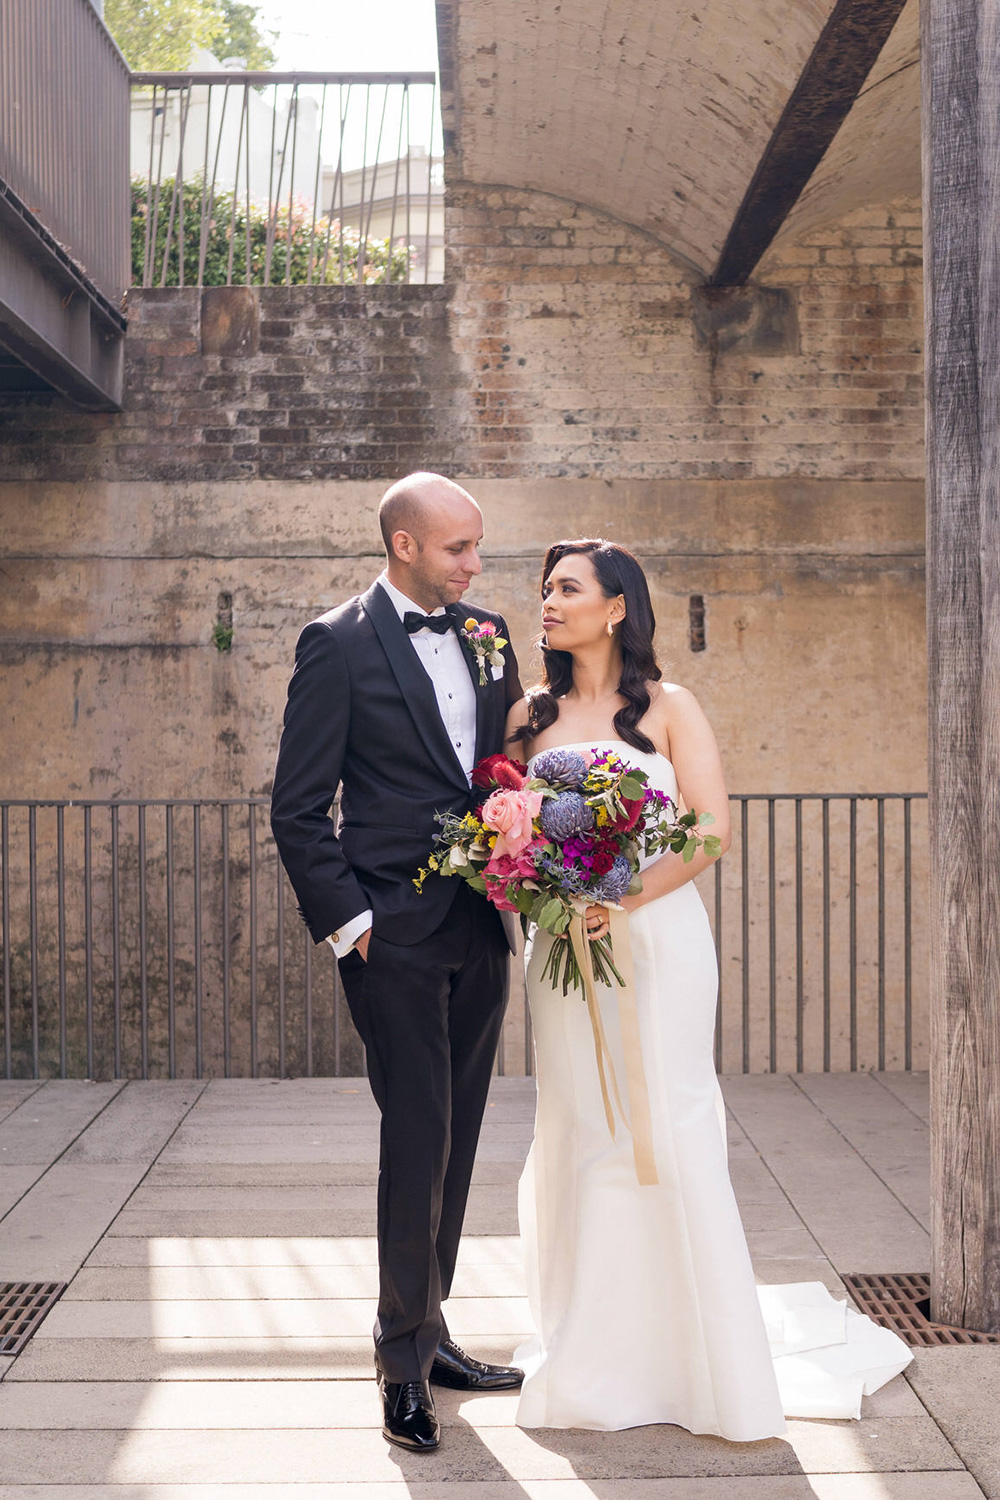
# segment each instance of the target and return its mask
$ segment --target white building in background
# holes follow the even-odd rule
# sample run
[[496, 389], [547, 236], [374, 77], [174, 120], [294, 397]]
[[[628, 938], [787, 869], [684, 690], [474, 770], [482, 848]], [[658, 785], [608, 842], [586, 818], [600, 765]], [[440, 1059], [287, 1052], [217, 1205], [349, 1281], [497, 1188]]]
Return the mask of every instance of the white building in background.
[[426, 147], [413, 145], [408, 156], [337, 174], [335, 166], [323, 166], [321, 186], [321, 212], [360, 232], [362, 225], [371, 238], [383, 239], [391, 235], [394, 243], [405, 242], [416, 250], [413, 280], [440, 283], [444, 281], [444, 194], [443, 161], [439, 158], [429, 158]]
[[[187, 94], [157, 90], [154, 109], [154, 91], [133, 89], [130, 122], [130, 160], [132, 176], [155, 181], [175, 177], [181, 157], [185, 181], [203, 174], [221, 192], [237, 191], [240, 200], [246, 198], [249, 172], [249, 197], [267, 206], [269, 195], [287, 203], [289, 193], [312, 204], [315, 197], [319, 151], [319, 107], [314, 97], [301, 92], [293, 108], [290, 96], [274, 108], [274, 90], [246, 90], [235, 80], [232, 88], [196, 86]], [[224, 66], [206, 49], [197, 51], [191, 63], [192, 71], [225, 71]]]

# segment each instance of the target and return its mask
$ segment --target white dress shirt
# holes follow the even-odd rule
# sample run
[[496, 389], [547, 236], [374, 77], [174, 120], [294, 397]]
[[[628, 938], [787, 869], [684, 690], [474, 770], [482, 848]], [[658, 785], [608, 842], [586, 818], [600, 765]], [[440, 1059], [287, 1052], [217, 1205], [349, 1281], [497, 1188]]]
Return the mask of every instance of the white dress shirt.
[[[475, 762], [476, 720], [476, 693], [464, 656], [463, 648], [454, 630], [439, 635], [431, 630], [420, 630], [409, 636], [409, 641], [432, 683], [441, 718], [459, 761], [471, 785], [471, 775]], [[372, 925], [373, 912], [365, 910], [327, 938], [339, 959], [350, 952], [358, 940]], [[402, 621], [407, 611], [428, 612], [392, 584], [384, 571], [377, 581], [388, 595]], [[437, 616], [445, 613], [443, 605], [430, 612]]]

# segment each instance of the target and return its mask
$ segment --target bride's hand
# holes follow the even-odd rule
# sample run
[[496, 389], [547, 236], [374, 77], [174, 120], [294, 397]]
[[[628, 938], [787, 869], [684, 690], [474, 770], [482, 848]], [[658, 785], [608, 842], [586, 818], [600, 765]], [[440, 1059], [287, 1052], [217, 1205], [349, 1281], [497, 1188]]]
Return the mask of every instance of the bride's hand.
[[610, 923], [608, 910], [604, 905], [592, 904], [587, 907], [585, 914], [585, 923], [588, 939], [593, 942], [607, 935], [610, 929]]

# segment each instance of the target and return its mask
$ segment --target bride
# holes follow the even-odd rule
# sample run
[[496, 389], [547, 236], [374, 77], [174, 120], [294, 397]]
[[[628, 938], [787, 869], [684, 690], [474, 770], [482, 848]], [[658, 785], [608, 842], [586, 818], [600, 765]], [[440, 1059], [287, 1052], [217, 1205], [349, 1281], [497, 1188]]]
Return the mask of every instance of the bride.
[[[712, 1060], [718, 971], [709, 919], [692, 880], [713, 861], [700, 849], [689, 863], [669, 852], [646, 863], [641, 893], [626, 895], [644, 1071], [648, 1088], [657, 1183], [639, 1185], [628, 1130], [613, 1140], [605, 1117], [588, 1008], [572, 990], [566, 998], [541, 979], [552, 937], [536, 930], [527, 953], [527, 988], [535, 1040], [538, 1093], [535, 1136], [519, 1189], [519, 1214], [535, 1334], [514, 1356], [526, 1372], [516, 1420], [524, 1427], [616, 1429], [671, 1422], [696, 1433], [749, 1441], [783, 1434], [786, 1415], [859, 1416], [861, 1397], [902, 1369], [912, 1356], [899, 1338], [836, 1302], [819, 1283], [758, 1290], [727, 1168], [724, 1107]], [[511, 748], [526, 762], [554, 748], [612, 748], [682, 806], [711, 814], [724, 851], [730, 843], [728, 800], [718, 747], [705, 714], [689, 690], [662, 682], [653, 647], [655, 622], [645, 577], [633, 554], [615, 543], [587, 539], [555, 543], [547, 553], [542, 576], [543, 682], [510, 711], [506, 729]], [[618, 1078], [625, 1078], [616, 990], [597, 985], [603, 1023]], [[591, 904], [585, 920], [592, 941], [609, 932], [609, 909]]]

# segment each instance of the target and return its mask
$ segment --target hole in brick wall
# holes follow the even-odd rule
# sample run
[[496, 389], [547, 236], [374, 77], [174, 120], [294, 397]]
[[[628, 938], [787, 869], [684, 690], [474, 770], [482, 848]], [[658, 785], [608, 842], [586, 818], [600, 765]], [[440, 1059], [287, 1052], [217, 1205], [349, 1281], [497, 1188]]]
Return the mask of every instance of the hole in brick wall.
[[228, 652], [232, 646], [234, 632], [233, 621], [233, 597], [231, 593], [225, 592], [220, 592], [217, 599], [217, 615], [212, 634], [213, 643], [220, 652]]
[[704, 595], [694, 594], [689, 597], [689, 643], [692, 653], [706, 650], [706, 632]]

